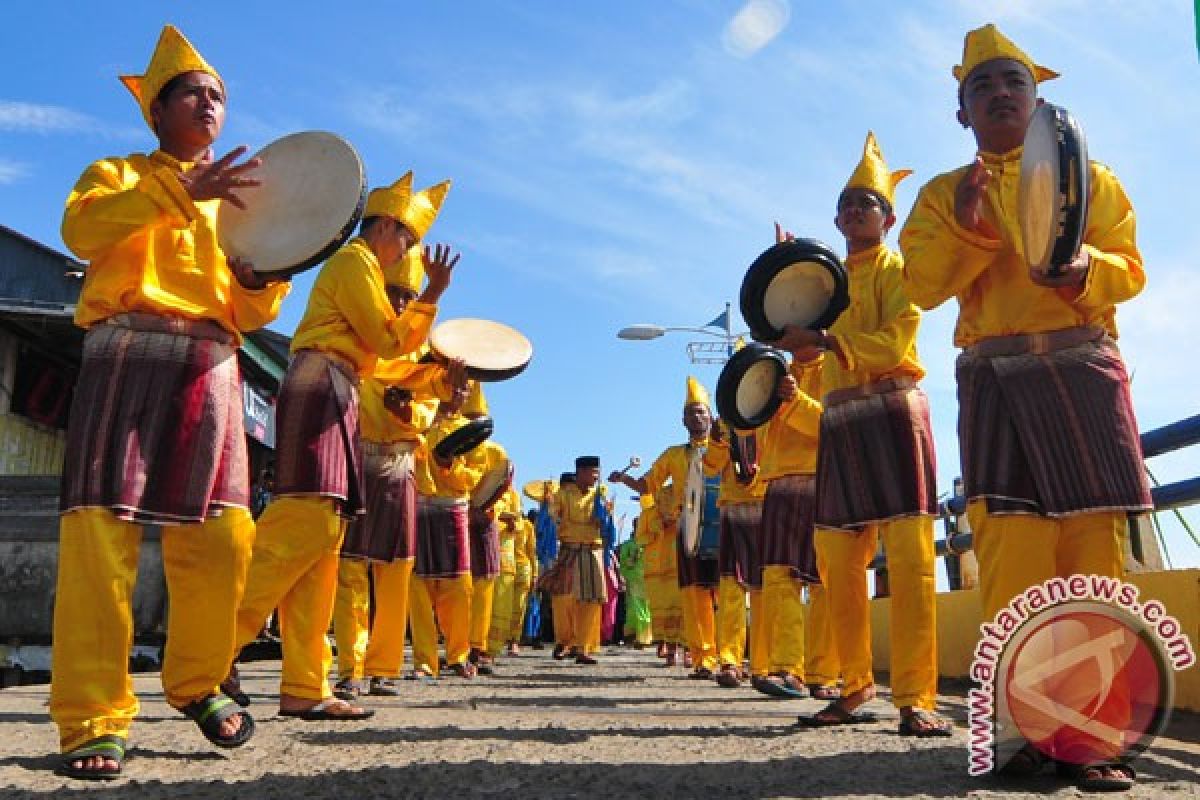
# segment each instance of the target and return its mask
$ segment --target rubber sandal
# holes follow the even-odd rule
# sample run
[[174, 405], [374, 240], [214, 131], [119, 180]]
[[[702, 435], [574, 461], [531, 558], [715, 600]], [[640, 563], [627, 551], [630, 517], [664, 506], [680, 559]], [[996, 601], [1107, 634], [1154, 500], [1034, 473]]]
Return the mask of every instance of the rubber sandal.
[[878, 718], [876, 714], [869, 712], [860, 713], [849, 711], [842, 705], [842, 699], [830, 703], [823, 709], [811, 716], [802, 716], [798, 718], [799, 725], [815, 728], [831, 727], [844, 725], [871, 723], [876, 722]]
[[231, 665], [230, 671], [225, 679], [220, 685], [220, 690], [227, 696], [240, 706], [244, 708], [251, 704], [251, 699], [242, 688], [240, 682], [240, 675], [235, 665]]
[[[1073, 781], [1080, 790], [1090, 792], [1106, 792], [1127, 791], [1133, 788], [1136, 778], [1136, 772], [1129, 764], [1117, 761], [1101, 761], [1080, 765], [1058, 762], [1057, 770], [1060, 775]], [[1101, 774], [1089, 775], [1091, 771], [1110, 769], [1120, 771], [1124, 776], [1119, 778], [1107, 777]]]
[[377, 676], [370, 679], [367, 694], [374, 696], [394, 697], [400, 695], [400, 691], [394, 679], [385, 677], [379, 677]]
[[751, 683], [752, 687], [756, 690], [765, 695], [780, 698], [787, 698], [791, 696], [784, 689], [781, 683], [772, 680], [770, 676], [754, 676]]
[[[915, 708], [906, 714], [902, 714], [898, 728], [899, 735], [924, 738], [949, 737], [953, 735], [954, 727], [952, 722], [929, 710]], [[913, 723], [920, 722], [926, 723], [924, 728]]]
[[[307, 709], [301, 710], [279, 710], [279, 716], [296, 718], [307, 721], [356, 721], [368, 719], [375, 715], [375, 710], [356, 707], [343, 700], [336, 698], [328, 698]], [[329, 710], [335, 707], [343, 707], [351, 709], [351, 713], [334, 713]]]
[[[125, 738], [115, 735], [105, 735], [96, 738], [75, 749], [62, 754], [58, 772], [64, 776], [81, 780], [93, 780], [104, 781], [113, 780], [120, 777], [129, 745]], [[71, 762], [83, 760], [98, 756], [116, 762], [116, 769], [74, 767]]]
[[[215, 694], [176, 709], [195, 722], [206, 739], [218, 747], [229, 749], [240, 747], [250, 740], [255, 731], [255, 722], [248, 712], [241, 710], [231, 698]], [[232, 736], [222, 736], [221, 731], [221, 724], [235, 715], [240, 715], [242, 719], [240, 729]]]

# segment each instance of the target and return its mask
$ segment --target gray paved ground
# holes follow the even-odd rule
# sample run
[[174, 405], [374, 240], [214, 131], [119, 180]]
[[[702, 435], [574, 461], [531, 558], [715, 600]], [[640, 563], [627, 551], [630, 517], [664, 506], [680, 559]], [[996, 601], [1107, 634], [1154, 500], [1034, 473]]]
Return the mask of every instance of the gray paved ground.
[[[961, 797], [1078, 796], [1078, 791], [1051, 776], [1019, 786], [972, 779], [966, 775], [966, 738], [961, 728], [952, 739], [916, 740], [895, 735], [895, 709], [880, 699], [869, 707], [881, 715], [880, 723], [817, 731], [795, 727], [796, 714], [817, 711], [818, 701], [773, 701], [749, 689], [728, 690], [686, 679], [686, 670], [662, 668], [649, 652], [611, 650], [598, 668], [555, 662], [542, 650], [503, 661], [498, 676], [467, 681], [446, 678], [434, 686], [405, 682], [402, 698], [370, 698], [378, 716], [366, 723], [309, 723], [274, 716], [278, 662], [255, 662], [242, 667], [260, 729], [253, 743], [235, 752], [215, 752], [191, 724], [164, 704], [157, 674], [138, 675], [134, 682], [143, 701], [142, 716], [133, 733], [134, 749], [123, 779], [105, 786], [76, 783], [54, 775], [56, 735], [46, 716], [47, 686], [0, 689], [0, 797], [38, 798], [87, 792], [122, 798], [264, 798], [519, 797], [592, 798]], [[1177, 716], [1168, 734], [1139, 765], [1143, 780], [1129, 797], [1200, 797], [1200, 718]], [[962, 724], [966, 720], [961, 697], [945, 695], [944, 710]]]

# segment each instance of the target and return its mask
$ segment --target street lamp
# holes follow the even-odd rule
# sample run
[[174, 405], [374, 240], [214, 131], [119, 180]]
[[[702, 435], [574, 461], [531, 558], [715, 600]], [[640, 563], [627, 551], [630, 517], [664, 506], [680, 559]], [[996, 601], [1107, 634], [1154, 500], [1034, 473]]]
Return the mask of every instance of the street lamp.
[[[719, 338], [721, 342], [690, 341], [687, 346], [688, 355], [692, 363], [724, 364], [732, 354], [735, 342], [742, 334], [735, 335], [732, 330], [731, 304], [727, 302], [725, 312], [708, 326], [702, 327], [663, 326], [651, 324], [639, 324], [622, 328], [617, 334], [618, 338], [634, 341], [645, 341], [659, 338], [670, 332], [691, 332]], [[714, 323], [723, 322], [723, 329], [718, 332], [712, 329], [719, 327]]]

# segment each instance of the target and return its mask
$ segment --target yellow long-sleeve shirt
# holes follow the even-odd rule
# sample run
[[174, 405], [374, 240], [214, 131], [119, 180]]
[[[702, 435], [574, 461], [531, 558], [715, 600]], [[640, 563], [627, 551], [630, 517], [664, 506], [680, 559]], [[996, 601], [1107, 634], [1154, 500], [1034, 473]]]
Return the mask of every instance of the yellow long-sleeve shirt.
[[[361, 437], [367, 441], [382, 443], [417, 441], [432, 423], [440, 400], [450, 400], [452, 391], [445, 379], [445, 369], [439, 365], [419, 361], [428, 349], [424, 346], [417, 351], [394, 359], [380, 359], [376, 362], [374, 374], [361, 382], [360, 389], [359, 424]], [[384, 403], [385, 392], [391, 386], [413, 392], [406, 415], [400, 416], [387, 409]]]
[[759, 442], [760, 451], [758, 479], [764, 483], [784, 476], [802, 474], [814, 474], [816, 470], [817, 452], [822, 405], [817, 399], [821, 384], [822, 363], [829, 355], [803, 364], [793, 361], [789, 368], [798, 388], [797, 396], [783, 405], [766, 425]]
[[[482, 495], [487, 487], [480, 485], [484, 478], [489, 477], [499, 478], [509, 469], [510, 463], [507, 453], [503, 446], [490, 438], [464, 456], [467, 464], [479, 472], [480, 478], [472, 488], [472, 495], [473, 505], [484, 502], [488, 499]], [[493, 520], [499, 509], [494, 507], [488, 511]], [[519, 500], [516, 508], [519, 512]]]
[[[717, 501], [718, 507], [737, 504], [761, 501], [766, 492], [766, 483], [761, 480], [757, 471], [749, 484], [740, 483], [734, 470], [731, 448], [728, 439], [718, 442], [710, 440], [703, 462], [706, 475], [720, 475], [720, 488]], [[760, 438], [765, 431], [765, 425], [755, 433]]]
[[362, 378], [374, 373], [377, 358], [391, 359], [417, 351], [426, 340], [436, 312], [436, 306], [415, 301], [410, 303], [400, 315], [395, 314], [386, 294], [382, 268], [374, 253], [363, 239], [355, 238], [337, 252], [322, 268], [313, 286], [306, 310], [296, 330], [291, 347], [293, 353], [307, 348], [335, 354], [352, 363]]
[[466, 422], [460, 417], [443, 417], [436, 420], [427, 433], [424, 446], [417, 449], [414, 472], [418, 495], [426, 497], [468, 499], [472, 489], [478, 482], [482, 474], [479, 469], [468, 464], [464, 457], [453, 458], [449, 467], [444, 468], [437, 464], [433, 456], [433, 450], [440, 441]]
[[507, 574], [516, 574], [519, 568], [530, 569], [528, 560], [529, 556], [525, 527], [532, 531], [532, 527], [521, 514], [521, 504], [520, 495], [510, 486], [496, 503], [495, 510], [497, 516], [501, 550], [500, 559], [501, 572]]
[[199, 320], [212, 320], [240, 338], [240, 332], [257, 330], [276, 318], [291, 285], [285, 281], [257, 291], [244, 288], [235, 280], [217, 240], [216, 221], [220, 200], [192, 201], [177, 177], [194, 167], [158, 150], [148, 156], [140, 154], [105, 159], [91, 164], [75, 185], [67, 201], [61, 229], [64, 242], [76, 256], [89, 262], [75, 316], [76, 324], [84, 328], [122, 312], [141, 312]]
[[992, 336], [1046, 332], [1085, 325], [1100, 326], [1116, 337], [1115, 304], [1136, 296], [1146, 284], [1142, 258], [1136, 244], [1134, 211], [1119, 181], [1108, 168], [1093, 161], [1090, 165], [1091, 186], [1084, 248], [1091, 256], [1091, 265], [1083, 290], [1044, 288], [1031, 281], [1024, 255], [1018, 215], [1019, 180], [1021, 147], [1001, 155], [980, 153], [991, 175], [982, 212], [1001, 238], [989, 239], [959, 226], [954, 211], [955, 189], [969, 166], [936, 177], [923, 187], [899, 238], [904, 258], [904, 284], [908, 297], [921, 308], [933, 309], [951, 297], [957, 297], [960, 307], [954, 342], [962, 348]]
[[849, 279], [850, 305], [828, 331], [838, 340], [837, 356], [823, 358], [821, 395], [840, 389], [863, 386], [887, 378], [906, 376], [919, 380], [926, 374], [918, 358], [915, 342], [922, 312], [906, 296], [903, 285], [903, 260], [899, 254], [882, 244], [869, 250], [849, 255], [845, 261]]
[[[708, 437], [700, 440], [694, 440], [688, 444], [672, 445], [661, 453], [644, 476], [649, 494], [653, 495], [661, 514], [665, 517], [677, 519], [681, 513], [683, 497], [692, 451], [698, 447], [708, 447]], [[669, 509], [662, 505], [665, 496], [660, 496], [660, 491], [669, 484], [677, 488], [669, 496], [673, 505]]]
[[553, 513], [556, 524], [559, 541], [566, 544], [584, 544], [598, 548], [603, 544], [599, 521], [592, 516], [597, 492], [605, 493], [604, 485], [599, 483], [584, 493], [576, 484], [568, 484], [560, 488], [556, 494], [553, 505]]
[[[534, 524], [522, 515], [519, 519], [515, 555], [518, 572], [527, 572], [535, 579], [539, 572], [539, 565], [536, 552], [536, 534]], [[518, 497], [517, 506], [517, 513], [520, 514], [520, 501]]]
[[[645, 575], [656, 576], [672, 573], [677, 569], [676, 552], [677, 520], [682, 504], [682, 488], [668, 483], [653, 494], [643, 495], [641, 499], [642, 513], [634, 536], [643, 548], [643, 561]], [[664, 507], [669, 515], [665, 520], [663, 513]]]

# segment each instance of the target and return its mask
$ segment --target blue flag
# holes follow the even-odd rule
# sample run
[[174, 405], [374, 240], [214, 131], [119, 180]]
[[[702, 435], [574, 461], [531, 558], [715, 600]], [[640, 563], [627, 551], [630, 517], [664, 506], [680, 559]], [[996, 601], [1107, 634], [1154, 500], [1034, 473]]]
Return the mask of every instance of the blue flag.
[[[724, 330], [728, 329], [729, 322], [728, 311], [724, 311], [703, 327], [715, 327]], [[1196, 1], [1200, 4], [1200, 0]]]

